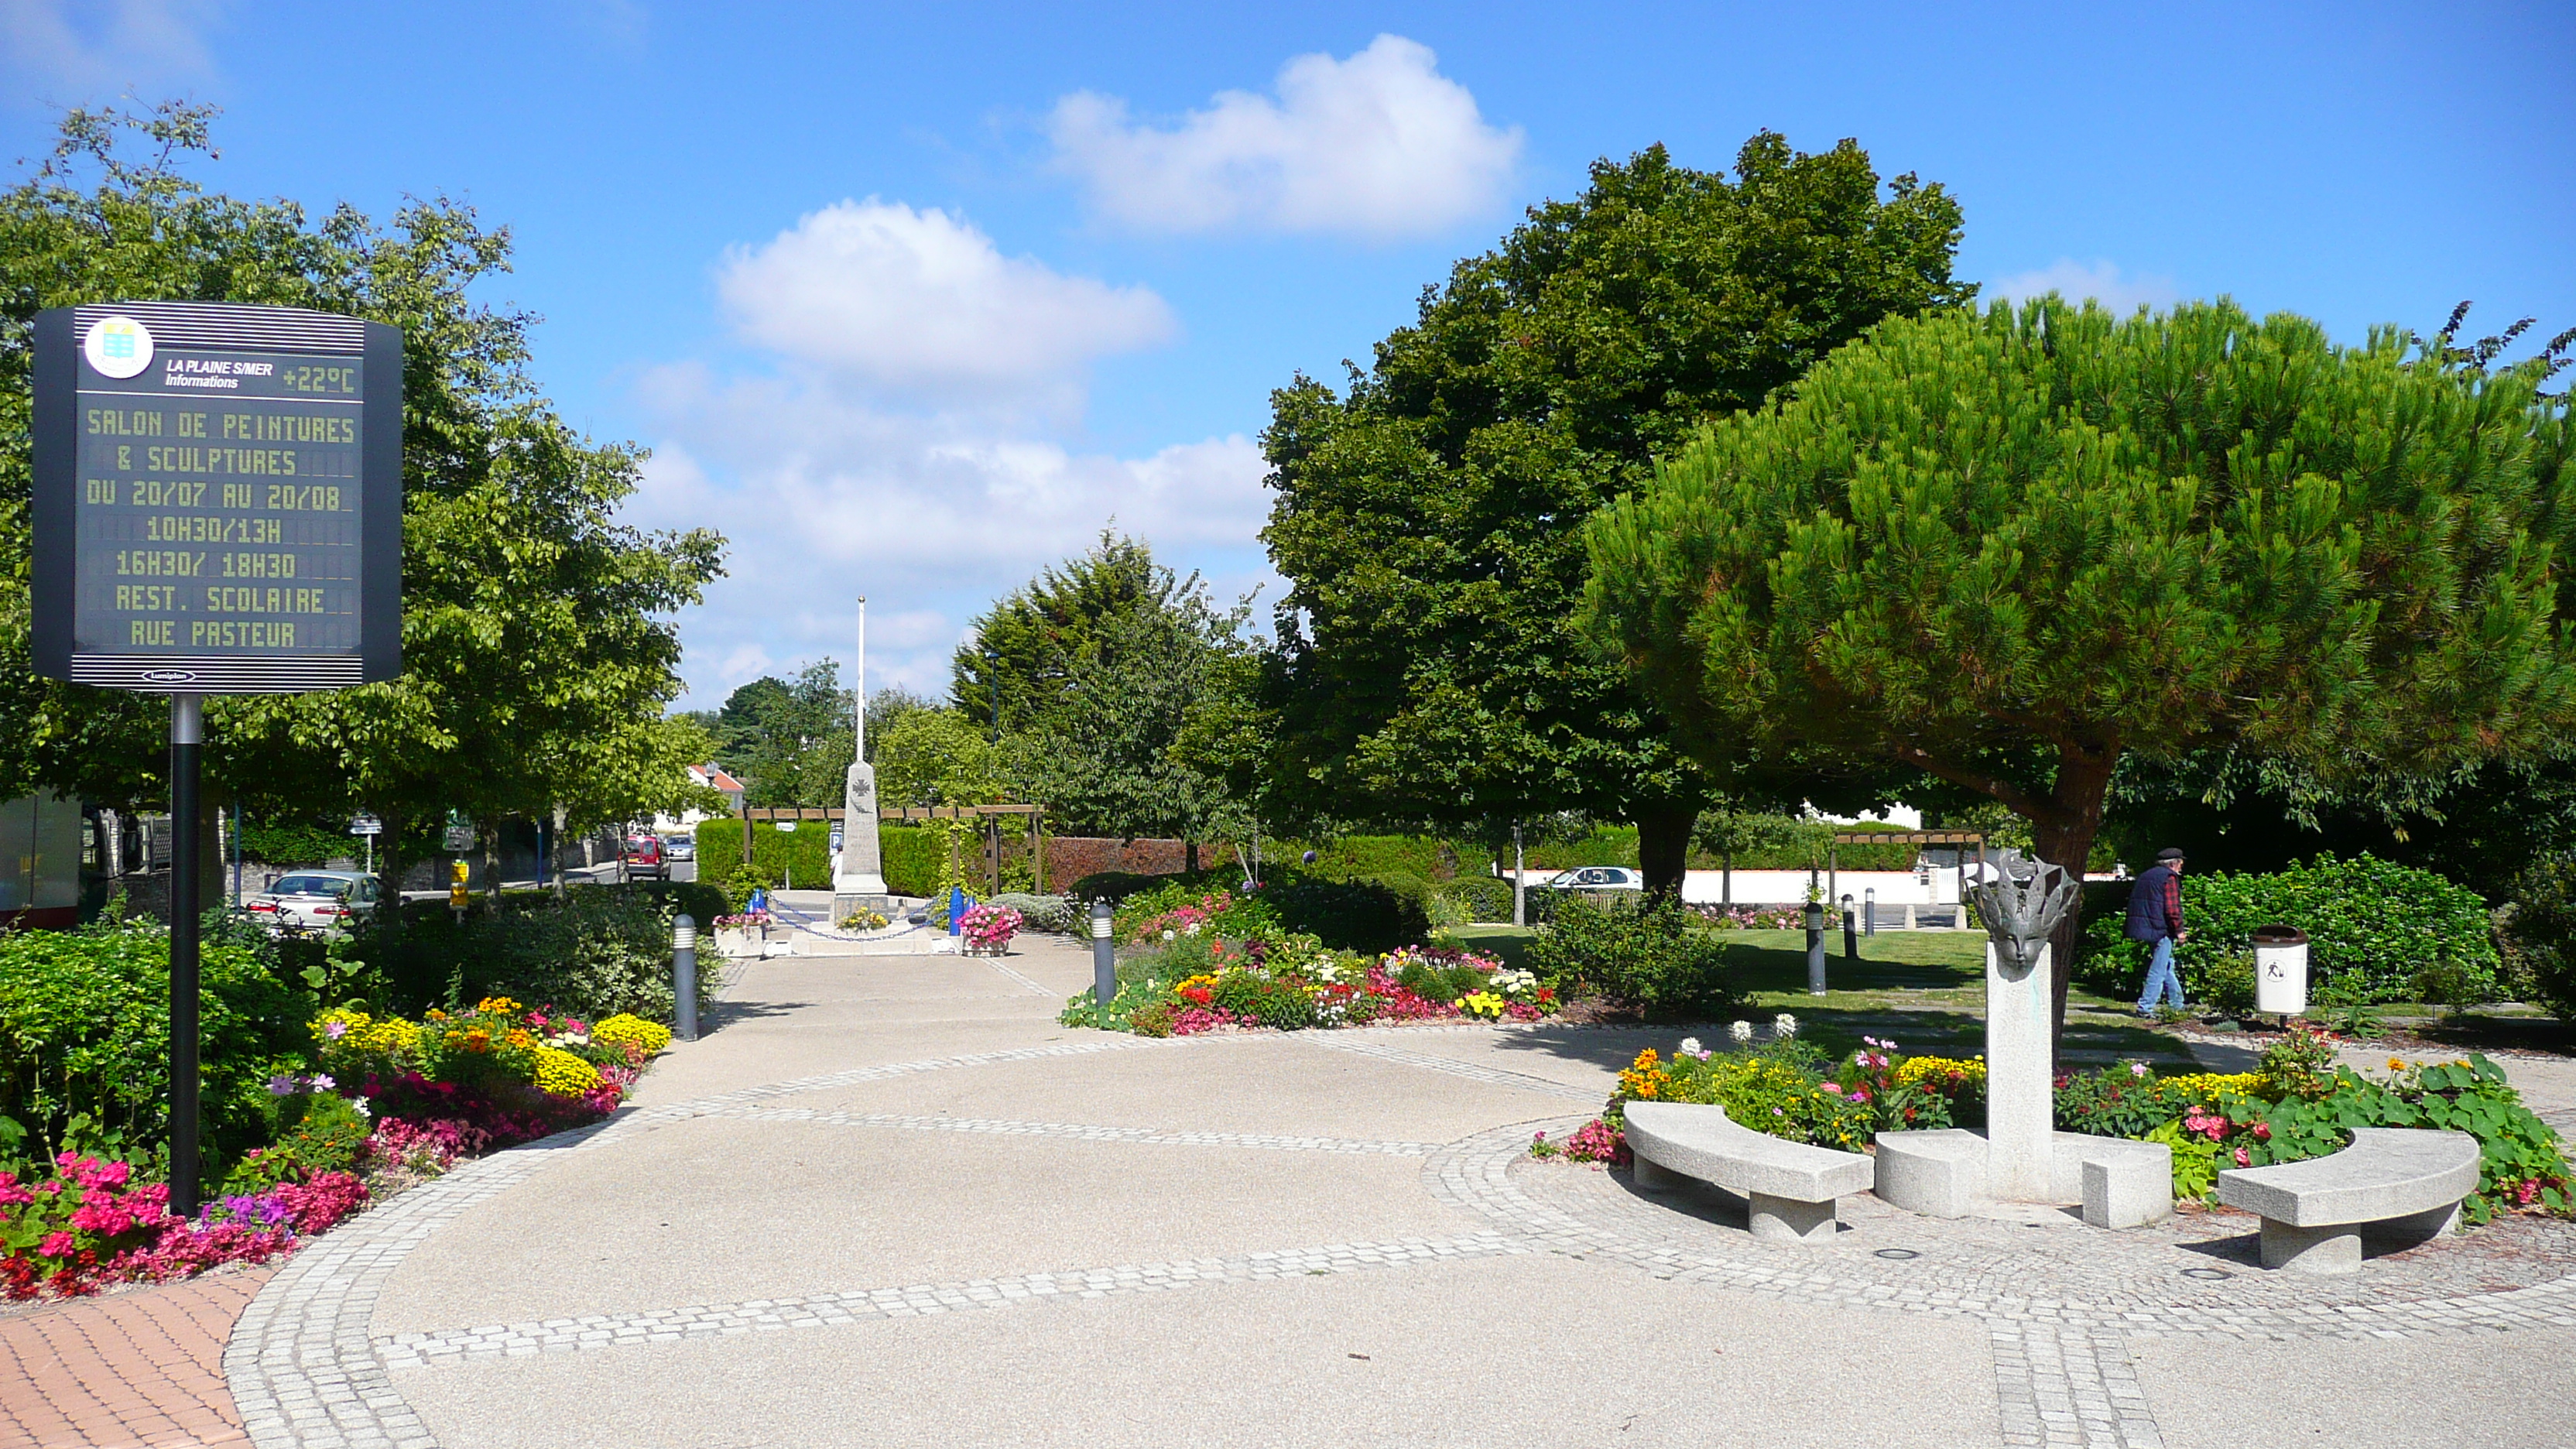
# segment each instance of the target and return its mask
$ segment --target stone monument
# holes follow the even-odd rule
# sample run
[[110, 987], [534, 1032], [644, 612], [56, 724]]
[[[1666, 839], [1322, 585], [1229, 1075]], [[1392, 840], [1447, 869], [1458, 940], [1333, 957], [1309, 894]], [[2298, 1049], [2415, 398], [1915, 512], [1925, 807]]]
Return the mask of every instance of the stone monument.
[[858, 656], [854, 718], [854, 760], [846, 776], [842, 846], [834, 865], [834, 915], [836, 921], [861, 908], [890, 912], [892, 903], [882, 874], [878, 806], [873, 767], [866, 759], [865, 726], [865, 597], [858, 600]]
[[2049, 1197], [2052, 1177], [2053, 1097], [2053, 959], [2049, 936], [2077, 901], [2081, 884], [2063, 868], [2005, 850], [1992, 877], [1967, 892], [1990, 935], [1986, 953], [1988, 1111], [1986, 1189], [1995, 1198], [2008, 1201], [2043, 1201]]
[[2052, 932], [2078, 902], [2081, 881], [2064, 868], [2004, 851], [1994, 877], [1967, 892], [1990, 936], [1987, 951], [1987, 1131], [1944, 1129], [1879, 1132], [1872, 1189], [1883, 1202], [1936, 1217], [1961, 1217], [2002, 1204], [2082, 1204], [2083, 1221], [2098, 1227], [2135, 1228], [2171, 1215], [2171, 1151], [2165, 1144], [2055, 1132], [2053, 1128]]

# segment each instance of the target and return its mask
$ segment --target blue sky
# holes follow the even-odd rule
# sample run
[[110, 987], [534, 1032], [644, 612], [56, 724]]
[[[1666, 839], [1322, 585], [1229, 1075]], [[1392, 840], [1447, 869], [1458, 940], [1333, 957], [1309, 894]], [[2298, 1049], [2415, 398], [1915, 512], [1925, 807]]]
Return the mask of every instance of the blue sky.
[[1693, 6], [687, 6], [616, 0], [416, 5], [0, 0], [0, 122], [11, 158], [39, 153], [60, 105], [183, 95], [224, 107], [210, 187], [388, 213], [407, 195], [449, 194], [514, 230], [518, 266], [485, 299], [538, 312], [537, 380], [580, 427], [653, 447], [638, 523], [715, 526], [733, 540], [732, 575], [682, 619], [693, 704], [760, 673], [850, 652], [850, 599], [870, 595], [871, 681], [942, 687], [946, 653], [984, 603], [1116, 521], [1233, 594], [1264, 580], [1257, 439], [1271, 390], [1301, 370], [1330, 379], [1396, 324], [1456, 257], [1489, 248], [1530, 202], [1579, 190], [1589, 161], [1663, 141], [1684, 164], [1719, 169], [1762, 127], [1810, 151], [1856, 136], [1887, 176], [1909, 170], [1952, 189], [1967, 213], [1959, 273], [2007, 292], [2056, 286], [2128, 305], [2228, 293], [2253, 309], [2303, 311], [2351, 341], [2381, 321], [2429, 328], [2464, 297], [2491, 326], [2534, 313], [2548, 332], [2576, 323], [2576, 159], [2564, 141], [2576, 83], [2576, 6], [2535, 5]]

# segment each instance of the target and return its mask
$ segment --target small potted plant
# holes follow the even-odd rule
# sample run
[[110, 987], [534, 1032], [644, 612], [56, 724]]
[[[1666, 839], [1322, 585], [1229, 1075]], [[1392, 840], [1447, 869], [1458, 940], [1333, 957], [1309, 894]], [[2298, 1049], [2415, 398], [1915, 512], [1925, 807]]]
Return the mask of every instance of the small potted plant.
[[966, 954], [985, 956], [998, 956], [1006, 954], [1010, 942], [1025, 924], [1021, 913], [1013, 908], [982, 904], [971, 908], [960, 920], [960, 930]]

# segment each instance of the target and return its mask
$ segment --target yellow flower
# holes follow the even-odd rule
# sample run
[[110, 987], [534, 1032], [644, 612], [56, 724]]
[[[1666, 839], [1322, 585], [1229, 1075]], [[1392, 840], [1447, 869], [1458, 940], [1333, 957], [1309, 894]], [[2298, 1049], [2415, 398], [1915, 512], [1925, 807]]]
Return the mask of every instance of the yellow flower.
[[551, 1047], [539, 1046], [536, 1050], [536, 1085], [550, 1094], [565, 1097], [580, 1096], [599, 1086], [600, 1079], [597, 1072], [589, 1063], [572, 1053]]
[[619, 1045], [634, 1041], [647, 1054], [657, 1054], [666, 1048], [672, 1039], [668, 1027], [625, 1013], [620, 1013], [592, 1025], [592, 1040], [604, 1044]]
[[2404, 1070], [2404, 1062], [2399, 1058], [2392, 1056], [2387, 1060], [2387, 1069], [2393, 1072]]

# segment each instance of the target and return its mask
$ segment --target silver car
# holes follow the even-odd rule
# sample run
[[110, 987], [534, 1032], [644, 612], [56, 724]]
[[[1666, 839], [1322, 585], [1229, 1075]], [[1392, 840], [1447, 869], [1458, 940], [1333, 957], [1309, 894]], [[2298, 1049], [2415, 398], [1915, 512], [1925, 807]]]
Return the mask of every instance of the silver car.
[[248, 898], [242, 907], [252, 920], [266, 925], [274, 934], [317, 933], [335, 937], [345, 934], [348, 927], [374, 911], [380, 889], [376, 877], [358, 872], [307, 870], [290, 873], [274, 883], [270, 889]]
[[1634, 868], [1607, 866], [1570, 868], [1543, 882], [1534, 883], [1534, 888], [1586, 891], [1643, 891], [1642, 872]]

